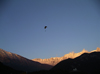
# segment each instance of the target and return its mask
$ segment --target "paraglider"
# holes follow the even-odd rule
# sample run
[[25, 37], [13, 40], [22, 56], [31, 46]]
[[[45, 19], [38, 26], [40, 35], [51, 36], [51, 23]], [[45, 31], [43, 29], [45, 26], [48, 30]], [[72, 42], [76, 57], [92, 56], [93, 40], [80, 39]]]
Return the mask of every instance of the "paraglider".
[[46, 26], [43, 28], [46, 29], [48, 27]]
[[46, 30], [47, 26], [44, 27], [46, 33]]

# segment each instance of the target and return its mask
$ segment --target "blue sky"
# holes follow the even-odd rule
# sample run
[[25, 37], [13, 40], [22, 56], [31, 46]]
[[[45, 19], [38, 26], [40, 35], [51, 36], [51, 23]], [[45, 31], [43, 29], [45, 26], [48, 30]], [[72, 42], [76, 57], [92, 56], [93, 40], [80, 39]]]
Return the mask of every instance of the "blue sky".
[[[98, 47], [100, 47], [100, 17], [99, 8], [96, 2], [93, 1], [95, 0], [13, 0], [15, 1], [12, 0], [5, 2], [0, 9], [1, 10], [0, 17], [0, 48], [1, 48], [7, 51], [18, 54], [25, 57], [29, 59], [40, 58], [44, 59], [46, 58], [57, 57], [55, 56], [59, 57], [63, 56], [63, 55], [73, 51], [76, 53], [82, 51], [84, 48], [89, 51], [94, 50]], [[45, 24], [47, 26], [46, 33], [44, 29], [44, 28]]]

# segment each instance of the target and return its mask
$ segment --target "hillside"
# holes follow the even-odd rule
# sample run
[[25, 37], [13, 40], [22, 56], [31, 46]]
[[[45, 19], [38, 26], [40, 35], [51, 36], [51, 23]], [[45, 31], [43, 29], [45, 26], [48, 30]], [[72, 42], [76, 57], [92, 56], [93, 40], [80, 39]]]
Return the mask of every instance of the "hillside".
[[28, 72], [33, 71], [45, 70], [49, 70], [52, 66], [46, 64], [42, 64], [38, 62], [30, 60], [26, 58], [16, 54], [9, 52], [6, 51], [2, 49], [0, 49], [0, 62], [4, 63], [3, 64], [8, 66], [16, 70], [26, 71], [30, 71]]

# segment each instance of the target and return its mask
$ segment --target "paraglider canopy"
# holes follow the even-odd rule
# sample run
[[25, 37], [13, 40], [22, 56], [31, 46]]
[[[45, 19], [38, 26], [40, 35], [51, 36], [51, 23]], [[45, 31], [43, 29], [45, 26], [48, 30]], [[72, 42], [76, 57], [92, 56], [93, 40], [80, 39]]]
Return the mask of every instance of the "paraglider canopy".
[[43, 28], [46, 29], [48, 27], [46, 26]]
[[[46, 29], [48, 27], [46, 26], [43, 28]], [[46, 33], [46, 30], [45, 31]]]

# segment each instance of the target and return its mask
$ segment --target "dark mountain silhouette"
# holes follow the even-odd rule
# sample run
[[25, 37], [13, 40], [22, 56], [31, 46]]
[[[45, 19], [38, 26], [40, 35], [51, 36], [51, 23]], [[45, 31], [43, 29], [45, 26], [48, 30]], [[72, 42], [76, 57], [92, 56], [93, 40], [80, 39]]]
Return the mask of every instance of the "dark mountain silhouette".
[[21, 71], [14, 70], [13, 68], [12, 68], [8, 66], [7, 66], [0, 62], [0, 74], [18, 74], [23, 72]]
[[99, 71], [100, 69], [100, 52], [93, 52], [91, 53], [85, 53], [78, 57], [74, 59], [67, 59], [62, 61], [53, 67], [51, 70], [60, 70], [73, 71], [74, 68], [75, 70], [75, 68], [79, 71], [93, 73], [91, 72]]
[[4, 63], [3, 64], [8, 66], [16, 70], [27, 71], [29, 72], [34, 71], [45, 70], [49, 70], [52, 66], [45, 64], [41, 64], [41, 63], [30, 60], [19, 55], [9, 52], [6, 51], [2, 49], [0, 49], [0, 62]]

